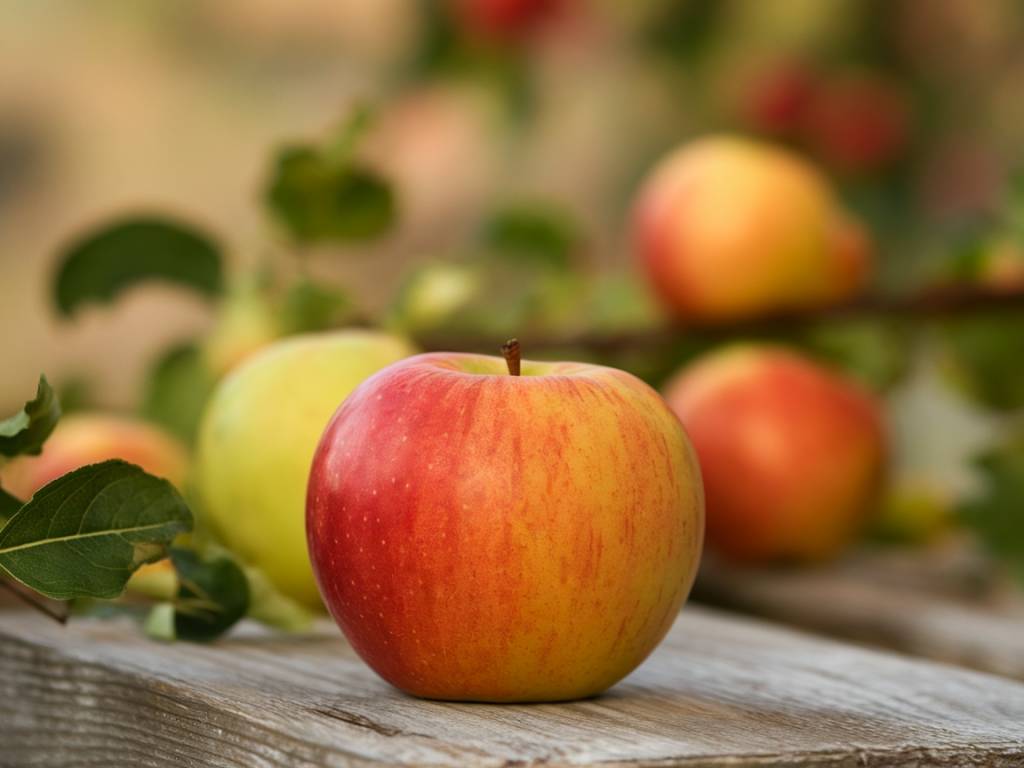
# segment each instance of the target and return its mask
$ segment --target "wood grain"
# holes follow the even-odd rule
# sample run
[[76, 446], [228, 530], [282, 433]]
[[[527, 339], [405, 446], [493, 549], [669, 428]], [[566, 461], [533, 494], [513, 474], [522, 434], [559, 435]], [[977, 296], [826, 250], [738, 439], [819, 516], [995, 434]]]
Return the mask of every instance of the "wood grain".
[[1001, 678], [858, 648], [690, 606], [653, 657], [625, 681], [598, 699], [564, 704], [499, 706], [430, 702], [409, 698], [384, 684], [358, 660], [333, 626], [324, 621], [310, 634], [285, 638], [248, 625], [216, 645], [159, 644], [142, 638], [129, 623], [78, 619], [64, 629], [23, 610], [0, 613], [0, 766], [358, 766], [387, 764], [502, 766], [534, 764], [626, 766], [1024, 766], [1024, 686]]
[[1024, 597], [1005, 579], [1001, 579], [967, 553], [906, 553], [880, 551], [861, 553], [836, 564], [823, 568], [783, 570], [740, 568], [705, 560], [695, 592], [699, 600], [848, 640], [862, 642], [1024, 680]]

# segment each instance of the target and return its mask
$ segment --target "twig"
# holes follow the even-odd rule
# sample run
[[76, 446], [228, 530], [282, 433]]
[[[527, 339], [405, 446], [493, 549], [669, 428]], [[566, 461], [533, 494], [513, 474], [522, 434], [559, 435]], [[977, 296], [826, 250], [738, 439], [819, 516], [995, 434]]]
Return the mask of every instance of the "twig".
[[64, 608], [59, 611], [51, 607], [33, 593], [28, 591], [7, 578], [0, 578], [0, 585], [12, 593], [24, 602], [45, 615], [63, 625], [67, 622], [70, 611], [69, 604], [65, 602], [57, 603]]
[[[1024, 311], [1024, 287], [1000, 289], [978, 286], [951, 286], [935, 288], [907, 296], [871, 296], [836, 305], [772, 313], [738, 321], [682, 321], [651, 329], [605, 334], [588, 332], [558, 335], [539, 334], [529, 339], [530, 349], [582, 348], [600, 352], [611, 352], [667, 345], [686, 337], [726, 338], [798, 328], [812, 324], [863, 318], [901, 318], [905, 320], [930, 320], [973, 315], [997, 311]], [[415, 339], [425, 350], [488, 351], [500, 346], [503, 340], [499, 338], [479, 336], [434, 335], [426, 334]]]

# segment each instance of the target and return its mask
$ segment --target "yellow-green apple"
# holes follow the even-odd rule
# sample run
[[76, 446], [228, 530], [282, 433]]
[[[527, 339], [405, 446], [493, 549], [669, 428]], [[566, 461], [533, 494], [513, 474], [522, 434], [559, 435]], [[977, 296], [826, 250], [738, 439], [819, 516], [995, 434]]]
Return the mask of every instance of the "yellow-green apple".
[[0, 482], [4, 489], [20, 499], [28, 499], [42, 486], [79, 467], [111, 459], [119, 458], [139, 466], [150, 473], [165, 478], [181, 489], [184, 485], [189, 465], [187, 452], [180, 442], [156, 426], [130, 417], [104, 413], [81, 413], [67, 416], [59, 422], [38, 456], [21, 456], [5, 465], [0, 473]]
[[714, 321], [749, 317], [762, 313], [826, 304], [848, 298], [860, 290], [870, 271], [870, 241], [861, 227], [838, 203], [824, 177], [809, 163], [786, 150], [764, 143], [728, 136], [702, 138], [675, 151], [657, 165], [640, 190], [634, 212], [635, 251], [656, 292], [671, 311], [684, 320]]
[[666, 398], [685, 426], [699, 456], [707, 497], [708, 547], [739, 561], [815, 561], [836, 555], [854, 539], [878, 501], [886, 451], [882, 415], [874, 398], [851, 382], [796, 353], [772, 346], [738, 345], [709, 353], [683, 370], [666, 388]]
[[477, 355], [437, 353], [416, 356], [385, 369], [360, 386], [343, 404], [324, 433], [313, 462], [307, 498], [307, 533], [311, 557], [323, 599], [357, 652], [387, 681], [416, 696], [453, 700], [506, 701], [565, 700], [597, 694], [625, 676], [649, 654], [670, 627], [691, 586], [703, 539], [703, 497], [698, 465], [680, 423], [656, 392], [627, 372], [588, 364], [524, 362]]
[[281, 329], [270, 299], [259, 279], [252, 276], [247, 276], [235, 283], [219, 306], [215, 325], [203, 341], [202, 350], [204, 363], [216, 377], [222, 376], [255, 352], [269, 344], [281, 335]]
[[339, 404], [366, 376], [414, 352], [402, 339], [377, 332], [348, 330], [297, 336], [274, 343], [247, 359], [223, 379], [206, 407], [199, 430], [194, 476], [201, 511], [223, 543], [246, 561], [260, 568], [279, 590], [308, 606], [320, 605], [309, 562], [304, 533], [304, 499], [310, 463], [320, 435]]

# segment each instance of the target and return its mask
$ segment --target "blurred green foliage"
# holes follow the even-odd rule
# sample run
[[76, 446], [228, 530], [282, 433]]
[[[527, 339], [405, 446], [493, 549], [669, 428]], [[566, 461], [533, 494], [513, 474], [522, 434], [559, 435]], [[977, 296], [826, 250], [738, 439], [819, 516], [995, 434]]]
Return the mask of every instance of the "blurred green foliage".
[[988, 549], [1001, 558], [1015, 575], [1024, 581], [1024, 478], [1024, 434], [1019, 429], [1001, 444], [994, 447], [979, 457], [976, 464], [984, 482], [983, 491], [964, 502], [959, 510], [962, 520], [973, 529]]
[[89, 233], [74, 242], [62, 252], [58, 271], [54, 281], [54, 294], [57, 307], [63, 316], [71, 315], [80, 305], [90, 302], [109, 302], [134, 285], [153, 280], [169, 282], [187, 287], [207, 296], [217, 296], [223, 288], [223, 279], [220, 249], [213, 240], [193, 226], [161, 216], [139, 216], [122, 219]]

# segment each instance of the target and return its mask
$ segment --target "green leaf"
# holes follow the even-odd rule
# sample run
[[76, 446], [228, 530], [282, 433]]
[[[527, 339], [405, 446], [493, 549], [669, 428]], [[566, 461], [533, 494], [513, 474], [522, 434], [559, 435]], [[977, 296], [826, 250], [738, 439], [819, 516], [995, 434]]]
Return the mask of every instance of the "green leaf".
[[121, 220], [88, 234], [71, 245], [62, 255], [54, 287], [56, 304], [62, 315], [69, 316], [81, 305], [90, 302], [109, 302], [133, 285], [152, 280], [170, 282], [193, 289], [204, 295], [217, 296], [222, 291], [223, 281], [220, 249], [210, 237], [181, 223], [158, 217], [135, 217]]
[[204, 407], [216, 384], [216, 378], [205, 363], [202, 353], [195, 344], [189, 343], [172, 348], [160, 358], [150, 372], [146, 385], [141, 412], [144, 417], [162, 426], [189, 444], [193, 442]]
[[1000, 411], [1011, 411], [1024, 406], [1024, 314], [1012, 311], [980, 314], [948, 321], [942, 330], [942, 339], [945, 369], [965, 393], [984, 406]]
[[20, 412], [0, 422], [0, 455], [10, 457], [24, 454], [37, 455], [41, 452], [43, 445], [55, 427], [61, 415], [61, 407], [56, 395], [44, 376], [40, 376], [35, 398], [27, 403]]
[[23, 502], [7, 492], [2, 488], [0, 488], [0, 527], [18, 511], [22, 507]]
[[869, 389], [879, 392], [889, 389], [905, 377], [909, 369], [912, 339], [906, 328], [895, 324], [870, 320], [852, 320], [844, 322], [810, 326], [797, 334], [794, 340], [816, 357], [840, 369]]
[[286, 335], [324, 330], [341, 326], [351, 317], [354, 307], [349, 295], [343, 291], [328, 285], [303, 278], [291, 286], [284, 296], [280, 311], [281, 315], [280, 319], [282, 330]]
[[575, 252], [580, 247], [581, 237], [570, 217], [554, 207], [535, 204], [510, 207], [496, 213], [486, 225], [483, 235], [484, 245], [498, 255], [518, 260], [526, 260], [561, 268], [568, 267]]
[[1019, 436], [979, 457], [977, 466], [984, 479], [984, 491], [961, 505], [959, 512], [961, 520], [974, 531], [984, 546], [1003, 561], [1024, 582], [1024, 517], [1021, 513], [1021, 502], [1024, 497], [1024, 436]]
[[245, 615], [249, 607], [250, 593], [248, 582], [242, 569], [227, 554], [217, 554], [203, 559], [193, 550], [174, 547], [171, 551], [171, 558], [177, 572], [181, 585], [178, 598], [175, 604], [174, 633], [177, 638], [198, 641], [209, 641], [224, 633]]
[[192, 528], [192, 515], [183, 499], [168, 481], [146, 474], [141, 468], [116, 459], [77, 469], [46, 485], [12, 517], [0, 533], [0, 569], [35, 591], [57, 600], [83, 597], [112, 598], [120, 595], [132, 573], [142, 564], [160, 559], [175, 536]]
[[278, 155], [272, 177], [266, 193], [266, 202], [273, 214], [292, 238], [302, 243], [362, 241], [378, 237], [391, 230], [396, 217], [396, 203], [390, 186], [378, 174], [351, 162], [337, 162], [310, 146], [294, 146], [283, 149]]

